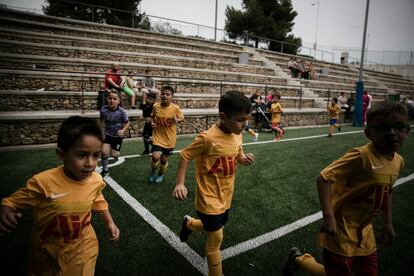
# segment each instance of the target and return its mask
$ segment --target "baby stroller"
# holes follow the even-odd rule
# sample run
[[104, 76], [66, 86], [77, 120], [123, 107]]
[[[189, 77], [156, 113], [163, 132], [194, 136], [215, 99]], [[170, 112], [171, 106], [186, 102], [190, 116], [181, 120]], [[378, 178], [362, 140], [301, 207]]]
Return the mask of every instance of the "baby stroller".
[[268, 115], [270, 114], [266, 114], [263, 109], [266, 106], [264, 105], [255, 105], [256, 113], [256, 119], [255, 117], [256, 123], [256, 128], [258, 132], [262, 132], [263, 131], [268, 132], [272, 131], [271, 123], [269, 118]]

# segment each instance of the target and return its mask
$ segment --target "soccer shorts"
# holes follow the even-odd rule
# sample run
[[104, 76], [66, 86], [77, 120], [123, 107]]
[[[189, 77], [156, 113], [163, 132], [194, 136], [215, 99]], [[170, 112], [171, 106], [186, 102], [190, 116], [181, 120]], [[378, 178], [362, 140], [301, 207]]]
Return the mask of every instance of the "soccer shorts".
[[109, 135], [105, 135], [104, 143], [107, 144], [109, 144], [113, 150], [120, 151], [122, 144], [123, 138], [119, 137], [114, 137]]
[[218, 215], [210, 215], [197, 211], [197, 214], [201, 221], [202, 221], [204, 229], [209, 232], [213, 232], [218, 230], [223, 227], [227, 222], [228, 220], [229, 210], [227, 210], [223, 213]]
[[157, 152], [162, 152], [163, 155], [168, 156], [172, 155], [173, 153], [173, 148], [165, 148], [157, 145], [153, 145], [151, 151], [152, 153]]
[[377, 276], [377, 251], [367, 256], [358, 256], [348, 257], [336, 254], [324, 248], [323, 251], [324, 267], [325, 271], [328, 276], [333, 275], [350, 275], [348, 271], [353, 271], [356, 275], [373, 276]]
[[329, 125], [330, 124], [331, 125], [335, 125], [337, 123], [337, 119], [330, 119]]

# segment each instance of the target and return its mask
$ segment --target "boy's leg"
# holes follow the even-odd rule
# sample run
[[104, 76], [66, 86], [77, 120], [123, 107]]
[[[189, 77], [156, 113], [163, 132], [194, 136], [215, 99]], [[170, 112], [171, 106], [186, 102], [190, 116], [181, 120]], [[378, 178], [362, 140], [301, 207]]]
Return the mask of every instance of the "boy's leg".
[[154, 151], [150, 160], [151, 172], [150, 176], [149, 177], [149, 182], [155, 182], [155, 180], [157, 176], [156, 170], [158, 169], [160, 161], [159, 163], [159, 161], [161, 154], [161, 152], [159, 151]]
[[303, 270], [307, 272], [311, 275], [320, 276], [326, 276], [326, 273], [323, 265], [317, 262], [313, 256], [307, 253], [306, 253], [301, 256], [295, 258], [295, 262], [298, 267]]
[[207, 260], [209, 272], [208, 276], [221, 276], [222, 274], [222, 270], [221, 255], [220, 248], [223, 238], [223, 227], [213, 232], [207, 232], [207, 241], [205, 249]]
[[105, 143], [103, 146], [101, 156], [101, 161], [102, 167], [101, 176], [104, 177], [108, 174], [108, 158], [110, 154], [111, 148], [110, 144]]
[[[354, 258], [356, 257], [348, 257], [336, 254], [326, 249], [323, 249], [324, 268], [326, 272], [326, 275], [345, 276], [353, 275], [354, 267]], [[371, 274], [356, 274], [357, 276], [362, 275], [371, 275]], [[373, 274], [372, 275], [376, 275], [377, 274]]]
[[189, 216], [190, 215], [185, 215], [183, 218], [180, 234], [180, 240], [185, 243], [192, 231], [193, 232], [200, 232], [204, 231], [204, 227], [202, 222], [200, 219], [196, 219]]
[[354, 257], [354, 265], [355, 275], [358, 276], [376, 276], [377, 274], [378, 269], [377, 256], [377, 252], [375, 252], [370, 255], [366, 256], [362, 256]]

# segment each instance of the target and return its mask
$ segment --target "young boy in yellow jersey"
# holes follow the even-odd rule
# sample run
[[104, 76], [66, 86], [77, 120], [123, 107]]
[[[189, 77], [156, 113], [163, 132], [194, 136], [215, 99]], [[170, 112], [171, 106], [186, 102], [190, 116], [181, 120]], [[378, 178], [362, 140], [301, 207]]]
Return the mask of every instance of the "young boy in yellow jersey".
[[67, 119], [62, 123], [58, 133], [56, 153], [63, 162], [63, 166], [47, 170], [35, 175], [27, 182], [25, 187], [19, 189], [9, 197], [2, 199], [0, 207], [0, 234], [6, 234], [16, 227], [17, 220], [22, 216], [18, 209], [32, 208], [35, 222], [32, 237], [32, 244], [29, 258], [28, 275], [93, 275], [98, 254], [98, 241], [91, 223], [91, 210], [97, 211], [101, 216], [111, 236], [111, 240], [118, 240], [120, 232], [109, 212], [107, 203], [102, 193], [105, 185], [100, 175], [95, 170], [102, 149], [103, 141], [101, 129], [96, 120], [84, 117], [75, 116]]
[[176, 199], [185, 201], [188, 192], [184, 182], [187, 169], [191, 160], [196, 159], [196, 179], [197, 185], [195, 199], [195, 205], [199, 219], [184, 216], [180, 235], [180, 241], [185, 242], [192, 231], [207, 231], [207, 239], [205, 250], [210, 276], [222, 276], [222, 271], [220, 247], [223, 237], [223, 228], [227, 221], [234, 189], [234, 182], [237, 164], [251, 165], [255, 157], [250, 153], [244, 154], [242, 147], [242, 133], [250, 116], [252, 106], [243, 93], [231, 91], [221, 96], [219, 103], [219, 122], [196, 137], [192, 144], [180, 152], [181, 158], [177, 169], [176, 184], [172, 195]]
[[338, 99], [333, 97], [330, 105], [328, 105], [327, 109], [329, 112], [330, 120], [329, 125], [329, 132], [328, 137], [330, 138], [332, 137], [332, 133], [334, 128], [337, 128], [339, 132], [341, 131], [341, 127], [340, 124], [337, 124], [338, 118], [339, 120], [339, 115], [341, 111], [341, 109], [338, 104]]
[[173, 152], [176, 142], [176, 124], [183, 121], [184, 117], [182, 112], [178, 105], [172, 103], [174, 89], [170, 86], [164, 86], [161, 91], [160, 102], [155, 103], [151, 114], [152, 132], [152, 137], [153, 141], [151, 163], [151, 172], [149, 178], [149, 183], [161, 183], [164, 179], [165, 173], [168, 166], [168, 158]]
[[281, 115], [283, 112], [282, 106], [279, 101], [281, 97], [280, 94], [276, 94], [273, 95], [272, 105], [271, 103], [270, 111], [272, 118], [271, 116], [272, 129], [275, 135], [275, 141], [279, 141], [282, 136], [284, 135], [284, 131], [280, 124], [281, 122]]
[[303, 254], [296, 248], [292, 248], [289, 259], [284, 269], [284, 275], [291, 275], [295, 269], [302, 268], [315, 275], [349, 275], [353, 272], [357, 275], [377, 275], [377, 253], [375, 237], [371, 221], [381, 213], [384, 219], [383, 230], [383, 245], [389, 245], [395, 237], [395, 233], [391, 217], [391, 189], [398, 177], [400, 171], [404, 165], [404, 160], [396, 151], [400, 149], [409, 132], [408, 117], [407, 111], [402, 104], [395, 102], [383, 102], [371, 108], [367, 113], [367, 125], [365, 129], [365, 134], [371, 142], [363, 146], [354, 148], [322, 170], [317, 179], [317, 188], [323, 216], [321, 231], [319, 235], [319, 243], [323, 248], [324, 267], [316, 262], [310, 254]]

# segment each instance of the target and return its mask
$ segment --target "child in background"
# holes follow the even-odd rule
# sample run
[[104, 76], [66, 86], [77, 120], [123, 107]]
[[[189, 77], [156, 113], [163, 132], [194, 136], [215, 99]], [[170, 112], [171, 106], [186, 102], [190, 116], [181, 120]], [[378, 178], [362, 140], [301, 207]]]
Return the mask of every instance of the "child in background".
[[145, 120], [143, 132], [142, 134], [144, 143], [145, 150], [143, 151], [142, 155], [148, 155], [150, 152], [149, 147], [152, 142], [151, 139], [152, 135], [151, 116], [151, 115], [156, 98], [156, 96], [155, 92], [149, 91], [150, 92], [144, 91], [143, 94], [142, 102], [140, 106], [140, 108], [142, 111], [142, 115]]
[[112, 218], [108, 209], [108, 205], [102, 193], [105, 185], [100, 175], [94, 171], [100, 156], [103, 142], [100, 126], [94, 119], [83, 117], [75, 116], [67, 119], [62, 123], [58, 133], [56, 153], [63, 162], [63, 166], [47, 170], [35, 175], [27, 182], [25, 187], [19, 189], [9, 197], [2, 199], [0, 209], [0, 234], [6, 234], [16, 227], [17, 221], [22, 215], [18, 210], [29, 208], [33, 209], [34, 225], [31, 250], [29, 256], [28, 275], [93, 275], [98, 254], [98, 241], [91, 223], [91, 210], [98, 211], [111, 235], [111, 240], [118, 240], [120, 233]]
[[272, 104], [270, 108], [270, 112], [272, 115], [271, 121], [272, 123], [272, 129], [275, 135], [275, 141], [279, 141], [282, 136], [284, 135], [284, 131], [280, 124], [281, 122], [281, 115], [283, 111], [282, 107], [279, 101], [281, 97], [280, 94], [274, 94], [273, 96], [273, 100]]
[[149, 183], [161, 183], [164, 179], [166, 170], [168, 166], [168, 158], [173, 152], [176, 142], [176, 124], [183, 121], [184, 117], [182, 112], [178, 105], [172, 103], [174, 90], [171, 86], [164, 86], [161, 91], [161, 101], [154, 104], [151, 116], [152, 117], [153, 147], [152, 145], [151, 172], [149, 179]]
[[402, 104], [394, 102], [382, 102], [367, 111], [367, 125], [364, 132], [371, 142], [363, 146], [354, 148], [322, 170], [317, 179], [317, 188], [323, 216], [323, 220], [319, 237], [319, 244], [323, 247], [324, 265], [318, 264], [310, 254], [302, 254], [298, 248], [292, 248], [288, 261], [284, 268], [284, 275], [291, 275], [294, 270], [301, 268], [315, 275], [343, 275], [349, 275], [353, 272], [357, 275], [377, 275], [377, 250], [373, 228], [371, 221], [382, 213], [384, 219], [383, 230], [383, 245], [389, 245], [395, 236], [391, 213], [392, 187], [395, 183], [404, 164], [403, 159], [397, 152], [409, 134], [408, 115], [406, 110]]
[[120, 102], [120, 96], [116, 90], [112, 89], [108, 92], [107, 99], [107, 105], [103, 106], [100, 112], [100, 118], [102, 126], [105, 135], [104, 142], [101, 159], [102, 167], [101, 176], [104, 177], [109, 174], [108, 167], [108, 161], [109, 155], [116, 159], [118, 158], [120, 150], [122, 145], [123, 137], [125, 132], [128, 128], [130, 124], [127, 114], [125, 110], [119, 106]]
[[340, 124], [337, 124], [338, 118], [339, 120], [339, 115], [341, 111], [341, 109], [338, 104], [338, 99], [333, 97], [330, 105], [328, 105], [327, 109], [329, 112], [330, 119], [328, 133], [329, 131], [328, 137], [331, 138], [332, 136], [333, 129], [336, 127], [340, 133], [341, 130], [341, 128]]
[[185, 201], [188, 192], [184, 182], [187, 169], [191, 160], [196, 159], [196, 178], [197, 186], [195, 198], [195, 203], [199, 220], [186, 215], [183, 220], [180, 236], [180, 241], [185, 242], [192, 231], [207, 231], [207, 240], [205, 249], [210, 276], [222, 276], [222, 271], [220, 247], [223, 237], [223, 227], [227, 222], [233, 194], [237, 164], [251, 165], [255, 157], [250, 153], [244, 154], [242, 147], [242, 138], [241, 133], [245, 127], [246, 122], [250, 117], [252, 107], [248, 99], [241, 92], [228, 92], [221, 97], [219, 103], [219, 122], [197, 136], [191, 145], [180, 152], [181, 158], [177, 169], [176, 184], [172, 195], [176, 199]]

